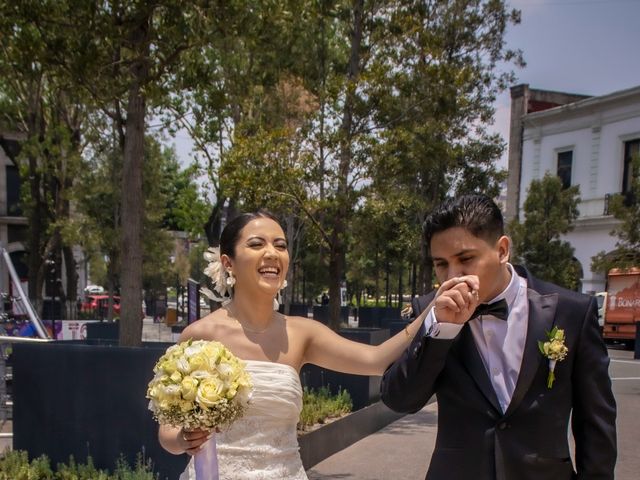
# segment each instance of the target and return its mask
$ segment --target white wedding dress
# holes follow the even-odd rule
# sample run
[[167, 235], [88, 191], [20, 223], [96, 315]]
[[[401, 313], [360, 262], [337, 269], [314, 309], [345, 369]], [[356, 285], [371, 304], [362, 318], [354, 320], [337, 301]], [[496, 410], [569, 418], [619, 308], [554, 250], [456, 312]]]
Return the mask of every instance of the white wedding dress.
[[[253, 392], [250, 404], [244, 416], [216, 435], [202, 449], [207, 449], [211, 441], [216, 440], [219, 480], [308, 480], [300, 458], [296, 429], [302, 405], [302, 390], [298, 373], [293, 367], [283, 364], [264, 361], [247, 360], [246, 365], [253, 381]], [[180, 480], [196, 480], [193, 458], [187, 468], [180, 477]]]

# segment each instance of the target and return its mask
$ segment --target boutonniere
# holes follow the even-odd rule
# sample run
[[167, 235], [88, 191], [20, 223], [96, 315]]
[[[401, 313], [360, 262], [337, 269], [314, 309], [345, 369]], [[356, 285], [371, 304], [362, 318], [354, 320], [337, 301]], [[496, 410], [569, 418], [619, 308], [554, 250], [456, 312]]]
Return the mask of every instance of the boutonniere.
[[539, 350], [548, 360], [549, 372], [547, 380], [547, 387], [551, 390], [555, 377], [554, 371], [557, 362], [563, 360], [569, 351], [564, 342], [565, 338], [564, 331], [556, 326], [549, 332], [547, 332], [547, 341], [538, 341]]

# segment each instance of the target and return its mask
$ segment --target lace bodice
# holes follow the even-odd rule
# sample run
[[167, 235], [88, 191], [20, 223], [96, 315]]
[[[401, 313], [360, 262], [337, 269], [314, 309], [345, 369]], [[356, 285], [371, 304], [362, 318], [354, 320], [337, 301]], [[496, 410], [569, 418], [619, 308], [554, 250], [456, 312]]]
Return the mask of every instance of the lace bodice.
[[[296, 428], [302, 406], [302, 389], [297, 371], [290, 366], [271, 362], [250, 360], [246, 362], [248, 371], [251, 375], [254, 388], [251, 402], [244, 416], [235, 422], [227, 429], [215, 436], [219, 468], [219, 480], [273, 480], [277, 479], [298, 480], [308, 480], [299, 455]], [[195, 473], [192, 460], [179, 480], [195, 480]]]

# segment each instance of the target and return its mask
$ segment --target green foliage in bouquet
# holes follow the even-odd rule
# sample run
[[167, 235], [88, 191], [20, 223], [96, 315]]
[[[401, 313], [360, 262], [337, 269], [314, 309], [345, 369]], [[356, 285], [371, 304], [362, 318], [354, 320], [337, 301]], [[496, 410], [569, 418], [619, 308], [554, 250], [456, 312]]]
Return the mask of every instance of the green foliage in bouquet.
[[351, 412], [353, 405], [352, 400], [348, 391], [340, 389], [336, 395], [332, 395], [330, 391], [326, 386], [316, 390], [309, 389], [305, 387], [303, 394], [303, 407], [300, 416], [298, 428], [302, 430], [317, 424], [323, 424], [329, 419], [339, 417], [347, 413]]

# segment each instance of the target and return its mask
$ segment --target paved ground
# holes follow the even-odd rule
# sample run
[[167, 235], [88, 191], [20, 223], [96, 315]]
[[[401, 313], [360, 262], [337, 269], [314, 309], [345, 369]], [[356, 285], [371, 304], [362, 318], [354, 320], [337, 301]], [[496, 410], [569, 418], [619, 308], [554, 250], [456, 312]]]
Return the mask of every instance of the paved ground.
[[149, 317], [145, 317], [143, 321], [143, 325], [142, 338], [143, 341], [152, 341], [173, 342], [171, 328], [169, 327], [163, 322], [154, 323], [153, 319]]
[[[404, 417], [385, 428], [326, 459], [307, 472], [310, 480], [338, 479], [353, 480], [423, 480], [434, 445], [437, 420], [437, 407], [432, 403], [416, 414]], [[633, 352], [613, 349], [609, 351], [612, 360], [610, 370], [618, 408], [618, 459], [615, 476], [616, 480], [635, 480], [639, 479], [640, 464], [640, 360], [633, 360]]]

